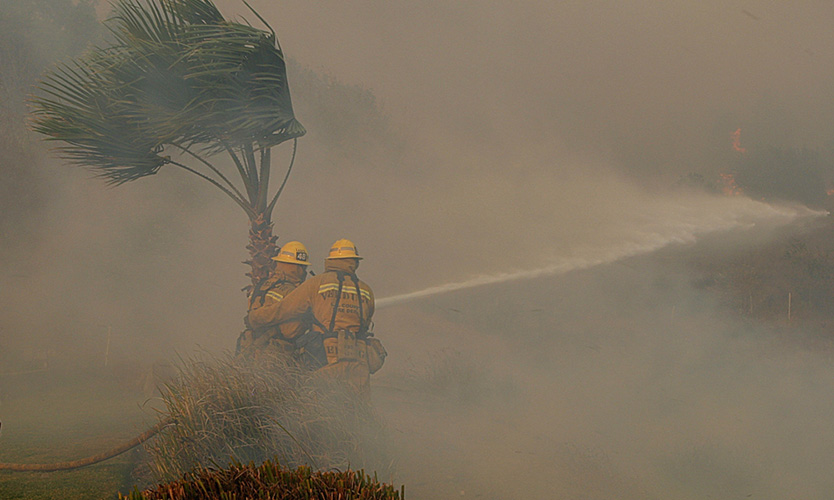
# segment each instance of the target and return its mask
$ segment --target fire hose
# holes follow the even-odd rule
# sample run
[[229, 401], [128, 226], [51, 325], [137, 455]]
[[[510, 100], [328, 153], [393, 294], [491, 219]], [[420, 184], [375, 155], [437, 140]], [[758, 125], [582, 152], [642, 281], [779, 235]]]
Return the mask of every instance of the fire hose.
[[61, 470], [71, 470], [95, 464], [117, 456], [135, 447], [154, 436], [173, 421], [169, 419], [160, 422], [130, 441], [105, 452], [93, 456], [78, 460], [48, 464], [30, 464], [0, 463], [0, 470], [19, 471], [30, 471], [49, 472]]

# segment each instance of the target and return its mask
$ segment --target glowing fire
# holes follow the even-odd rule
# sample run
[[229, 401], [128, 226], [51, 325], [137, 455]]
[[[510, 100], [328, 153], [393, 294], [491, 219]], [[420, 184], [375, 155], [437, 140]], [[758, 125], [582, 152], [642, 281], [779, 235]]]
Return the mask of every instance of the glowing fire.
[[731, 134], [733, 141], [733, 147], [735, 151], [742, 153], [746, 152], [745, 148], [741, 147], [740, 142], [740, 138], [741, 130], [739, 127], [735, 132]]
[[830, 196], [834, 195], [834, 188], [831, 188], [826, 191], [826, 192], [828, 196]]
[[723, 182], [722, 185], [722, 190], [723, 194], [730, 196], [735, 196], [744, 194], [742, 190], [737, 184], [733, 174], [727, 174], [723, 173], [719, 174]]

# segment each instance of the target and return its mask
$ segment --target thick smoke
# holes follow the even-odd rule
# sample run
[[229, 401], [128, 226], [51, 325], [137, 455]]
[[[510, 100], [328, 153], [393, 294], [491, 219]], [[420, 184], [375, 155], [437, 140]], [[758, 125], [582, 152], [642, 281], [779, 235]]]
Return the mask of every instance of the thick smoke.
[[828, 346], [820, 353], [798, 346], [796, 338], [782, 338], [764, 329], [724, 316], [710, 297], [693, 289], [688, 273], [678, 265], [682, 253], [714, 250], [706, 244], [664, 251], [659, 257], [631, 259], [612, 266], [548, 278], [481, 289], [428, 299], [419, 307], [398, 306], [381, 311], [377, 324], [396, 325], [389, 333], [393, 365], [378, 381], [377, 398], [390, 413], [392, 430], [403, 447], [403, 478], [419, 498], [447, 498], [463, 489], [467, 497], [486, 498], [825, 498], [832, 485], [824, 469], [834, 441], [830, 420], [832, 371]]
[[740, 127], [742, 144], [750, 151], [771, 146], [816, 147], [829, 146], [832, 120], [831, 55], [825, 50], [833, 41], [825, 20], [832, 14], [832, 6], [810, 1], [782, 5], [708, 1], [692, 5], [634, 0], [613, 4], [602, 2], [491, 1], [487, 3], [378, 1], [356, 2], [257, 2], [255, 6], [270, 13], [289, 53], [315, 68], [373, 89], [413, 137], [430, 152], [443, 154], [456, 169], [477, 174], [502, 168], [513, 169], [512, 159], [543, 152], [563, 161], [567, 153], [594, 154], [613, 160], [616, 166], [642, 175], [663, 176], [724, 167], [719, 163], [732, 161], [729, 135]]
[[[290, 61], [290, 84], [297, 116], [310, 132], [300, 140], [295, 169], [274, 217], [282, 243], [296, 238], [308, 244], [317, 271], [331, 241], [344, 236], [355, 241], [365, 258], [359, 272], [381, 299], [484, 276], [523, 276], [387, 305], [376, 314], [377, 333], [392, 354], [375, 381], [375, 399], [399, 453], [398, 481], [420, 498], [823, 498], [833, 487], [824, 469], [834, 445], [829, 346], [808, 347], [722, 313], [712, 296], [696, 288], [682, 262], [688, 255], [756, 245], [782, 236], [783, 227], [816, 216], [809, 209], [669, 190], [675, 180], [692, 171], [715, 177], [738, 159], [730, 135], [740, 127], [744, 147], [828, 147], [833, 128], [830, 6], [810, 1], [785, 6], [718, 2], [486, 2], [271, 2], [251, 2], [275, 28]], [[233, 348], [244, 311], [246, 217], [210, 185], [174, 170], [113, 189], [55, 161], [42, 168], [53, 174], [51, 195], [35, 212], [41, 244], [13, 252], [1, 267], [2, 351], [51, 356], [54, 363], [101, 363], [106, 353], [124, 363], [147, 363], [201, 347], [216, 352]], [[224, 0], [219, 7], [258, 22], [240, 2]], [[273, 161], [286, 166], [290, 151], [285, 146]]]

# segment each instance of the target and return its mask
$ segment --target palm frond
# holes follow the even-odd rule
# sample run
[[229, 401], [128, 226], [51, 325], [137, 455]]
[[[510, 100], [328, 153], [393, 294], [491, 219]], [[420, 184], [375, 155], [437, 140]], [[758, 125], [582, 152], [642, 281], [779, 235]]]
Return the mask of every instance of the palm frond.
[[110, 182], [118, 184], [152, 174], [170, 160], [161, 154], [166, 145], [177, 144], [198, 148], [212, 153], [255, 143], [260, 147], [269, 147], [303, 135], [306, 131], [294, 116], [286, 74], [285, 60], [273, 33], [225, 20], [211, 0], [117, 0], [114, 15], [108, 22], [115, 41], [112, 46], [93, 50], [72, 64], [58, 68], [43, 79], [32, 102], [34, 130], [64, 144], [58, 149], [63, 157], [75, 163], [92, 167]]
[[91, 168], [110, 183], [119, 184], [155, 173], [168, 160], [160, 155], [162, 144], [153, 138], [137, 134], [137, 127], [120, 112], [119, 93], [102, 87], [100, 68], [90, 63], [79, 62], [72, 66], [62, 66], [42, 85], [43, 94], [33, 99], [33, 129], [52, 140], [65, 142], [58, 149], [62, 157], [73, 163]]

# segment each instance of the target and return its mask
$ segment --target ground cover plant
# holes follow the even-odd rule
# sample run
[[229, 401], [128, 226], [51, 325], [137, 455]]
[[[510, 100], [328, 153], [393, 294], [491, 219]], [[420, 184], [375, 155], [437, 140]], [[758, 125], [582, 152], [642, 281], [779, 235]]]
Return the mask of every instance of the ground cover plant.
[[261, 465], [233, 463], [227, 468], [221, 469], [200, 468], [180, 479], [143, 491], [135, 490], [128, 495], [118, 497], [127, 500], [201, 500], [241, 498], [262, 500], [275, 499], [289, 500], [300, 499], [334, 499], [381, 500], [404, 498], [404, 486], [399, 490], [368, 475], [361, 470], [315, 472], [310, 467], [302, 466], [292, 470], [268, 459]]

